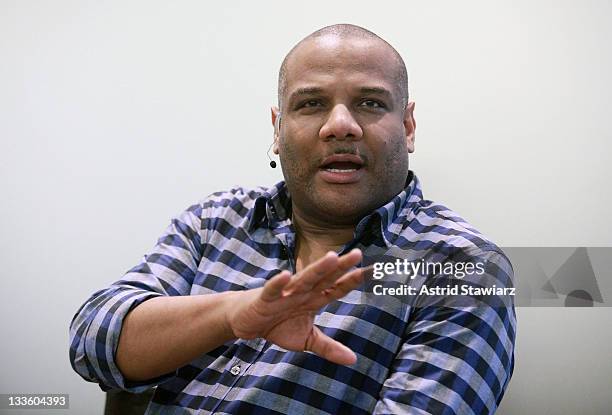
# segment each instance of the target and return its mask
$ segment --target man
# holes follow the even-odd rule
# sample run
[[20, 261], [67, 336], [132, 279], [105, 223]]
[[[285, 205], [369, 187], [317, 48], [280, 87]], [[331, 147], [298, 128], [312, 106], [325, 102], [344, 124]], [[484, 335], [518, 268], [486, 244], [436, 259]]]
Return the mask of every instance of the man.
[[512, 267], [499, 249], [450, 210], [423, 198], [418, 180], [408, 168], [408, 154], [414, 151], [414, 102], [409, 102], [406, 70], [402, 58], [388, 43], [365, 29], [350, 25], [335, 25], [318, 30], [297, 44], [284, 59], [279, 76], [279, 105], [272, 109], [275, 153], [279, 155], [285, 181], [269, 189], [234, 189], [212, 195], [191, 207], [173, 221], [152, 252], [115, 284], [94, 294], [76, 314], [71, 326], [71, 363], [79, 374], [105, 388], [139, 392], [158, 384], [147, 413], [230, 413], [234, 414], [369, 413], [491, 413], [496, 410], [512, 373], [515, 324], [514, 308], [484, 305], [453, 307], [440, 303], [413, 305], [393, 297], [369, 302], [363, 268], [381, 256], [406, 259], [452, 257], [457, 249], [488, 262], [487, 273], [500, 286], [511, 286]]

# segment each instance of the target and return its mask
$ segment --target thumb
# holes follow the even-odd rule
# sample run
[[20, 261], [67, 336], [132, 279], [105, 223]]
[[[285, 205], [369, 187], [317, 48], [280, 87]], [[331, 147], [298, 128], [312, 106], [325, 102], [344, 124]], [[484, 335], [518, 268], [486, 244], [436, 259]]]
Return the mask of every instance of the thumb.
[[306, 347], [305, 351], [310, 351], [331, 362], [343, 365], [351, 365], [357, 362], [357, 358], [354, 352], [346, 346], [323, 333], [318, 327], [314, 326], [306, 342]]

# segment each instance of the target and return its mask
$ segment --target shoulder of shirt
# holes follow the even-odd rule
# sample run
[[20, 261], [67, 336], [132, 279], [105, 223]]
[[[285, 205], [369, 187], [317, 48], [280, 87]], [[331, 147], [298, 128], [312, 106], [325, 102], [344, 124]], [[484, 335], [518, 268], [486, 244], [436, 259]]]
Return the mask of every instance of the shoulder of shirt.
[[209, 215], [215, 216], [215, 212], [219, 212], [224, 210], [229, 207], [244, 209], [248, 210], [252, 208], [258, 198], [267, 194], [270, 190], [270, 188], [261, 186], [250, 188], [239, 186], [234, 186], [228, 190], [215, 192], [200, 200], [199, 205], [203, 211], [208, 211]]
[[457, 213], [444, 205], [433, 201], [419, 198], [408, 202], [388, 229], [396, 235], [395, 245], [399, 248], [413, 246], [415, 242], [430, 243], [439, 246], [444, 245], [450, 247], [457, 248], [477, 254], [491, 253], [496, 252], [504, 256], [503, 251], [493, 242], [464, 219]]

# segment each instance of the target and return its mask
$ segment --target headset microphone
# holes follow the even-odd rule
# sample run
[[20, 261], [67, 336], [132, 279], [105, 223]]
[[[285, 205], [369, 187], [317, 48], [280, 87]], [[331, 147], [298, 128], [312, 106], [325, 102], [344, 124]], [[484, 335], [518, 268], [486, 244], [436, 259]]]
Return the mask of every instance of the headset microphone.
[[[280, 111], [276, 118], [274, 126], [274, 138], [276, 142], [276, 140], [279, 134], [281, 115]], [[267, 154], [268, 158], [270, 159], [270, 163], [269, 164], [271, 168], [275, 168], [278, 166], [277, 165], [276, 161], [272, 160], [269, 154], [270, 149], [274, 143], [275, 142], [273, 142], [268, 149]]]
[[271, 168], [276, 168], [277, 164], [276, 161], [272, 160], [269, 154], [270, 149], [274, 143], [275, 142], [273, 142], [268, 149], [267, 154], [267, 155], [270, 160], [269, 164]]

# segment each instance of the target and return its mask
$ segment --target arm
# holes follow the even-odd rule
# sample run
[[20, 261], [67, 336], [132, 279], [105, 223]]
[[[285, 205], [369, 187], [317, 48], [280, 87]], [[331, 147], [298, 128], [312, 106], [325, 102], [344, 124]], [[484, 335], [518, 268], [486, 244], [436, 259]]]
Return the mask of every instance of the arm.
[[200, 355], [236, 338], [264, 338], [286, 349], [296, 351], [310, 350], [329, 360], [342, 364], [353, 364], [356, 359], [355, 354], [343, 345], [323, 334], [313, 323], [316, 311], [335, 299], [342, 297], [362, 282], [362, 273], [360, 269], [348, 271], [361, 260], [361, 251], [355, 250], [341, 257], [334, 253], [330, 253], [307, 267], [301, 272], [293, 276], [285, 271], [278, 274], [267, 282], [262, 288], [213, 294], [179, 297], [163, 297], [155, 298], [142, 304], [129, 313], [124, 323], [117, 351], [117, 363], [123, 375], [132, 380], [142, 381], [156, 377], [177, 369]]
[[122, 374], [128, 379], [134, 381], [144, 381], [170, 373], [194, 359], [201, 354], [210, 351], [235, 337], [225, 317], [234, 303], [241, 300], [236, 297], [237, 291], [215, 294], [173, 297], [157, 297], [141, 304], [128, 313], [123, 324], [116, 353], [116, 363]]
[[[516, 319], [513, 306], [508, 307], [483, 304], [461, 307], [449, 307], [433, 304], [415, 310], [402, 345], [381, 391], [374, 413], [379, 414], [412, 413], [417, 414], [485, 414], [494, 413], [502, 398], [513, 371]], [[491, 272], [497, 286], [512, 287], [512, 268], [507, 259], [499, 253], [490, 252], [486, 254], [487, 273]]]
[[361, 269], [348, 271], [361, 260], [361, 252], [354, 251], [341, 257], [330, 253], [294, 276], [282, 271], [267, 282], [264, 287], [251, 290], [193, 296], [189, 296], [193, 279], [200, 261], [204, 237], [200, 234], [202, 213], [201, 206], [195, 205], [174, 220], [151, 254], [147, 255], [142, 262], [109, 288], [95, 293], [76, 314], [71, 325], [71, 362], [75, 370], [85, 379], [101, 383], [105, 388], [119, 388], [135, 392], [139, 392], [166, 379], [175, 370], [198, 356], [211, 350], [234, 338], [265, 338], [289, 350], [310, 350], [334, 362], [347, 364], [354, 362], [355, 354], [341, 344], [327, 337], [312, 324], [317, 310], [332, 301], [345, 295], [361, 283]]

